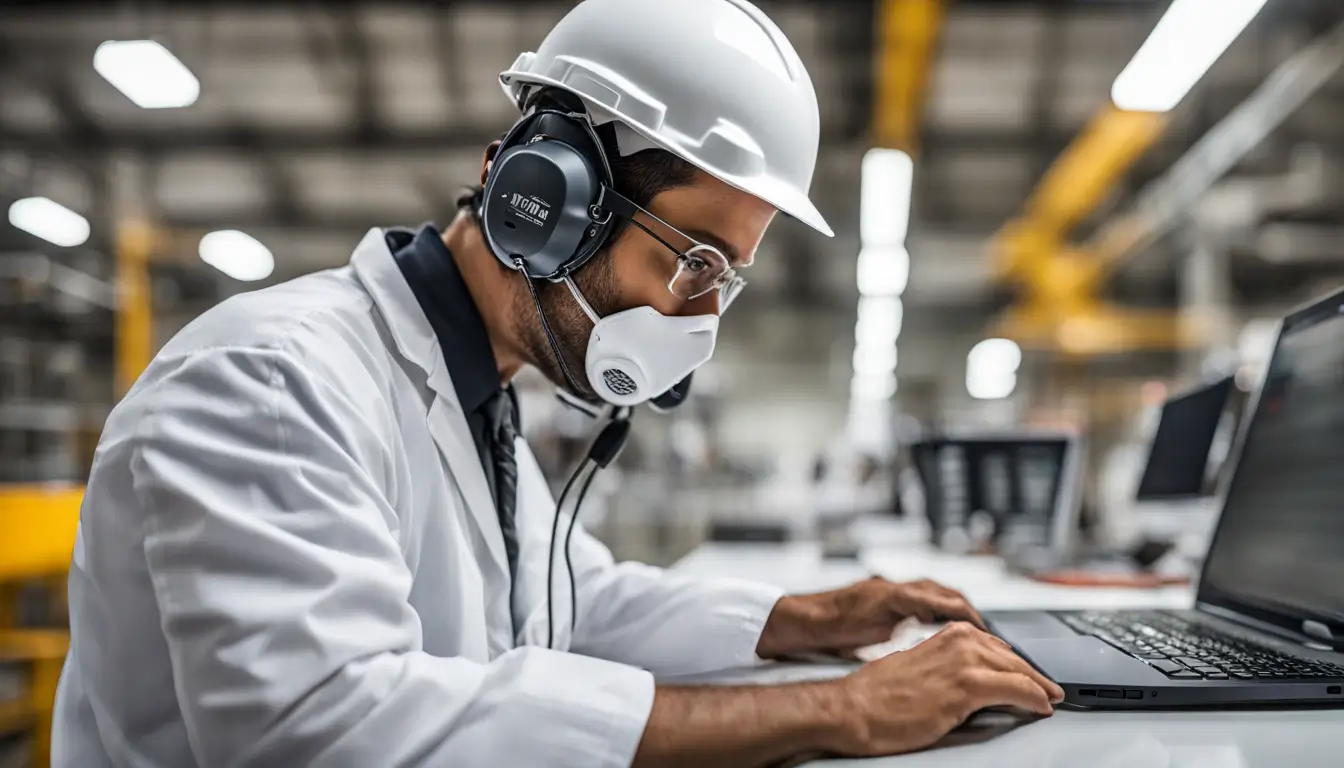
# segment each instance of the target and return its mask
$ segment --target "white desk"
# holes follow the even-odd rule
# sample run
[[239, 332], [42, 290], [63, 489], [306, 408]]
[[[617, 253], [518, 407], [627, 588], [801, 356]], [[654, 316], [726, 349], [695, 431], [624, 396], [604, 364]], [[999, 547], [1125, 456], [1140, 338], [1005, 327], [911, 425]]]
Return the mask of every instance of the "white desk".
[[673, 566], [677, 572], [708, 576], [746, 578], [775, 585], [792, 592], [818, 591], [839, 587], [875, 574], [897, 582], [929, 577], [964, 593], [979, 608], [988, 610], [1030, 608], [1066, 609], [1071, 608], [1189, 608], [1193, 602], [1193, 592], [1189, 587], [1170, 587], [1159, 589], [1086, 588], [1042, 584], [1010, 572], [997, 557], [945, 555], [923, 547], [864, 550], [857, 560], [827, 560], [822, 558], [820, 546], [814, 542], [795, 542], [784, 544], [703, 544]]
[[984, 610], [1011, 610], [1027, 608], [1058, 609], [1074, 609], [1190, 608], [1193, 604], [1194, 593], [1192, 587], [1178, 586], [1150, 589], [1103, 587], [1075, 587], [1041, 583], [1011, 572], [998, 557], [949, 555], [924, 547], [906, 549], [876, 549], [863, 552], [859, 559], [871, 573], [896, 581], [931, 578], [960, 591], [978, 608]]
[[[1007, 730], [970, 729], [952, 734], [944, 745], [921, 753], [870, 761], [831, 761], [824, 765], [917, 768], [924, 766], [1023, 768], [1336, 768], [1344, 765], [1344, 710], [1193, 712], [1088, 712], [1059, 710], [1051, 718]], [[962, 591], [981, 609], [1190, 607], [1192, 598], [1189, 588], [1147, 590], [1074, 588], [1036, 583], [1008, 573], [994, 558], [950, 556], [935, 552], [914, 538], [896, 535], [863, 552], [858, 561], [823, 561], [816, 543], [804, 542], [776, 545], [705, 544], [674, 566], [681, 573], [750, 578], [775, 584], [791, 591], [820, 591], [875, 574], [896, 580], [930, 577]], [[852, 667], [780, 665], [714, 675], [712, 682], [775, 682], [842, 675]]]

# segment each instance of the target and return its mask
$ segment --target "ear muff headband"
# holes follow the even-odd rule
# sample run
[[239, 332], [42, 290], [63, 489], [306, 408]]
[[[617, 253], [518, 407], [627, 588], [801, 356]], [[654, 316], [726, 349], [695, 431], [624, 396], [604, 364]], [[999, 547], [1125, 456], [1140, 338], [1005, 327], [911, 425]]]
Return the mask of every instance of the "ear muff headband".
[[539, 108], [516, 123], [503, 138], [485, 185], [481, 207], [482, 228], [493, 253], [505, 265], [514, 270], [520, 260], [528, 278], [558, 281], [584, 264], [606, 242], [617, 224], [610, 212], [603, 209], [604, 191], [612, 185], [612, 172], [599, 138], [586, 114]]

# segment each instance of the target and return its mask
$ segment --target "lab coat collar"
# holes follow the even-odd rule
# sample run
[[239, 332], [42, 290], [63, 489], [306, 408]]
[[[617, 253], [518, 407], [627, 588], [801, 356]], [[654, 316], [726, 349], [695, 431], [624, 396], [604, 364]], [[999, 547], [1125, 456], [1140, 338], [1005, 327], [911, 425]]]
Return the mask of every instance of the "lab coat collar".
[[449, 467], [492, 557], [494, 565], [507, 581], [509, 568], [498, 517], [479, 456], [440, 347], [428, 320], [395, 261], [382, 229], [374, 228], [369, 231], [355, 248], [351, 261], [354, 271], [385, 319], [398, 353], [426, 373], [428, 386], [434, 396], [428, 412], [430, 431], [441, 454]]
[[430, 324], [448, 368], [461, 409], [468, 414], [474, 413], [493, 397], [503, 386], [484, 321], [471, 295], [453, 254], [444, 244], [441, 233], [431, 224], [425, 224], [416, 231], [385, 230], [385, 238], [399, 268], [420, 305]]

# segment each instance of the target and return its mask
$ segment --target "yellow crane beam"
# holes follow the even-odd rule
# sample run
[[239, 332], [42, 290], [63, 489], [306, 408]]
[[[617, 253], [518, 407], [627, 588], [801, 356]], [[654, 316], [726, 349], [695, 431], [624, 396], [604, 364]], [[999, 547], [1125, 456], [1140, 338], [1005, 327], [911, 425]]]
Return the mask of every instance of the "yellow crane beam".
[[1022, 216], [1006, 225], [994, 238], [993, 249], [998, 276], [1022, 286], [1024, 302], [1006, 312], [997, 324], [997, 331], [1026, 345], [1056, 350], [1071, 356], [1092, 356], [1143, 350], [1182, 348], [1199, 343], [1199, 328], [1172, 313], [1131, 310], [1106, 304], [1098, 295], [1109, 263], [1093, 252], [1069, 246], [1070, 236], [1075, 227], [1103, 204], [1136, 161], [1160, 139], [1169, 123], [1165, 114], [1126, 111], [1107, 104], [1051, 166], [1028, 201]]
[[[1094, 293], [1104, 274], [1172, 228], [1194, 201], [1344, 68], [1344, 27], [1341, 23], [1281, 63], [1255, 92], [1204, 136], [1162, 179], [1152, 182], [1129, 211], [1114, 218], [1080, 248], [1095, 267], [1089, 291], [1072, 298], [1070, 304], [1093, 311], [1103, 306]], [[1009, 326], [1027, 329], [1026, 316], [1036, 320], [1051, 315], [1049, 283], [1052, 279], [1053, 263], [1067, 253], [1070, 230], [1105, 200], [1116, 181], [1163, 133], [1168, 125], [1163, 115], [1123, 112], [1108, 105], [1057, 162], [1030, 201], [1022, 217], [1005, 227], [995, 239], [998, 273], [1026, 287], [1029, 312], [1021, 312]], [[1203, 329], [1198, 318], [1160, 318], [1157, 327], [1120, 309], [1106, 308], [1109, 321], [1120, 324], [1113, 332], [1137, 344], [1196, 344]], [[1087, 327], [1091, 321], [1085, 318], [1073, 327]], [[1054, 328], [1056, 338], [1063, 328]]]
[[1121, 110], [1109, 105], [1097, 114], [1088, 125], [1051, 166], [1028, 201], [1023, 216], [1005, 227], [998, 237], [1000, 248], [1007, 257], [1003, 272], [1010, 275], [1023, 273], [1031, 277], [1030, 260], [1052, 256], [1052, 247], [1066, 242], [1073, 228], [1101, 205], [1132, 166], [1163, 134], [1168, 122], [1166, 115]]
[[1167, 311], [1117, 307], [1095, 299], [1077, 303], [1066, 311], [1053, 311], [1041, 302], [1029, 302], [1009, 308], [994, 325], [996, 335], [1016, 339], [1022, 346], [1055, 350], [1065, 357], [1087, 358], [1143, 351], [1164, 351], [1197, 347], [1203, 343], [1207, 329], [1197, 316], [1188, 317]]
[[1138, 351], [1180, 349], [1198, 344], [1202, 337], [1202, 327], [1195, 318], [1181, 317], [1169, 312], [1116, 307], [1101, 301], [1098, 294], [1106, 273], [1106, 263], [1091, 252], [1059, 246], [1047, 257], [1032, 263], [1028, 300], [1009, 309], [996, 323], [995, 334], [1017, 340], [1023, 346], [1056, 350], [1070, 357], [1088, 357]]
[[902, 150], [912, 155], [917, 153], [930, 72], [945, 12], [945, 0], [880, 0], [877, 16], [875, 71], [875, 95], [873, 107], [872, 140], [876, 146]]

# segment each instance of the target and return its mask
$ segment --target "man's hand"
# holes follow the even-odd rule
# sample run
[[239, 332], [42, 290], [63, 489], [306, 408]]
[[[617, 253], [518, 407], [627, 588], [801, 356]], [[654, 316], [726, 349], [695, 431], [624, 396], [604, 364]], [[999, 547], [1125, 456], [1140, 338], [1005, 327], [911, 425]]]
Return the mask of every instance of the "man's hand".
[[1064, 691], [1025, 662], [1002, 641], [966, 623], [952, 623], [930, 639], [913, 648], [872, 662], [839, 682], [846, 696], [852, 727], [847, 740], [832, 747], [842, 754], [864, 756], [897, 754], [929, 747], [980, 709], [1009, 705], [1044, 717], [1053, 714], [1053, 704], [1063, 700]]
[[988, 707], [1011, 706], [1048, 717], [1054, 703], [1062, 700], [1064, 692], [1013, 653], [1005, 643], [963, 622], [954, 623], [917, 647], [871, 663], [843, 679], [809, 683], [691, 688], [658, 686], [652, 712], [634, 761], [635, 768], [692, 765], [708, 768], [770, 765], [803, 755], [876, 756], [909, 752], [930, 746], [977, 711]]
[[985, 625], [979, 614], [960, 593], [928, 580], [897, 583], [874, 577], [841, 589], [810, 595], [786, 597], [780, 600], [768, 619], [758, 644], [757, 653], [763, 658], [777, 658], [799, 653], [820, 652], [849, 656], [855, 649], [889, 640], [896, 625], [905, 619], [913, 617], [924, 623], [943, 621], [964, 621], [983, 629]]

